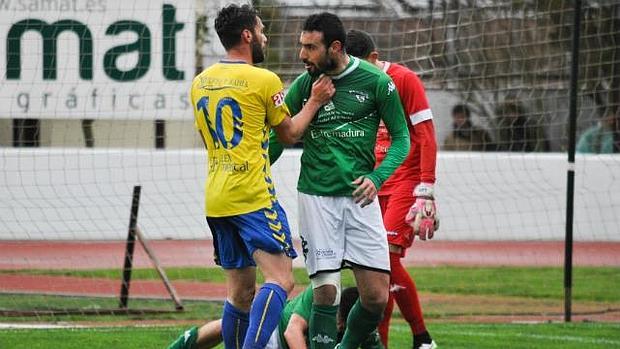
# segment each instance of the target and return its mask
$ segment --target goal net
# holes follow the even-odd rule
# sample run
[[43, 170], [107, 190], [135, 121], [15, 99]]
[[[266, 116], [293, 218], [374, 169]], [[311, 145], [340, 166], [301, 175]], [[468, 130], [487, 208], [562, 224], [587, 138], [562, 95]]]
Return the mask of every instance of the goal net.
[[[118, 296], [134, 185], [143, 187], [137, 224], [165, 268], [171, 269], [181, 298], [214, 299], [222, 295], [201, 295], [191, 291], [208, 288], [202, 267], [213, 265], [210, 236], [204, 216], [205, 149], [193, 125], [192, 107], [187, 94], [194, 74], [225, 56], [212, 24], [219, 9], [229, 1], [171, 0], [30, 1], [0, 0], [0, 168], [0, 309], [11, 311], [63, 309], [90, 309], [115, 305], [113, 298]], [[269, 39], [264, 67], [277, 73], [287, 86], [304, 70], [299, 58], [298, 40], [305, 17], [322, 10], [338, 13], [348, 29], [363, 29], [374, 37], [382, 60], [404, 64], [422, 77], [432, 110], [439, 148], [436, 190], [442, 226], [435, 239], [410, 253], [408, 263], [443, 265], [519, 265], [561, 267], [566, 217], [566, 182], [573, 3], [561, 0], [256, 0]], [[580, 150], [606, 154], [577, 154], [574, 231], [577, 242], [606, 248], [612, 259], [593, 256], [575, 259], [581, 265], [620, 265], [616, 251], [620, 238], [620, 165], [618, 128], [582, 141], [580, 136], [613, 118], [620, 104], [620, 5], [613, 1], [584, 0], [580, 46], [577, 135]], [[288, 149], [273, 169], [278, 196], [289, 217], [294, 236], [298, 236], [296, 183], [301, 149]], [[146, 269], [129, 291], [136, 298], [168, 298], [146, 255], [137, 245], [134, 268]], [[456, 126], [453, 111], [465, 114], [465, 125]]]

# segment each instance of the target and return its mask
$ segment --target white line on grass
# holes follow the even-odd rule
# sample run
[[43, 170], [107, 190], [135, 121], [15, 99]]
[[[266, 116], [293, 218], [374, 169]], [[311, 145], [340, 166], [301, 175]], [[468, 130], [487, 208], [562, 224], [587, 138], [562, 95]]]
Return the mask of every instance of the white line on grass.
[[[500, 337], [504, 338], [509, 336], [516, 337], [522, 337], [542, 339], [563, 342], [576, 342], [592, 344], [599, 344], [620, 345], [620, 341], [600, 338], [591, 338], [571, 336], [561, 336], [539, 335], [528, 333], [519, 332], [515, 333], [476, 332], [472, 332], [450, 331], [451, 334], [476, 337]], [[409, 332], [410, 328], [399, 324], [390, 328], [395, 330], [398, 332]]]
[[44, 323], [38, 324], [16, 323], [0, 323], [0, 329], [56, 329], [79, 328], [85, 328], [82, 326], [76, 325], [54, 324]]
[[132, 331], [136, 330], [143, 331], [153, 331], [157, 332], [166, 331], [175, 326], [165, 325], [153, 325], [139, 324], [127, 326], [128, 325], [96, 326], [90, 326], [70, 324], [53, 324], [47, 323], [35, 324], [13, 323], [0, 323], [0, 330], [24, 330], [28, 329], [37, 330], [64, 330], [77, 331], [100, 332], [111, 332]]

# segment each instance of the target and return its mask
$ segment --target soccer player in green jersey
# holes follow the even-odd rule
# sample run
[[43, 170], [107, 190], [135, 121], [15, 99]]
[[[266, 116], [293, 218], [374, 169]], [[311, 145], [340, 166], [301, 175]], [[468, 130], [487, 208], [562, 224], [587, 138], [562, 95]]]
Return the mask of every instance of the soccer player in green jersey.
[[[360, 296], [348, 317], [348, 326], [339, 348], [356, 348], [377, 327], [388, 299], [390, 265], [387, 239], [376, 194], [381, 185], [404, 160], [409, 150], [409, 136], [402, 106], [394, 84], [389, 76], [367, 62], [345, 54], [346, 32], [340, 19], [332, 13], [319, 13], [311, 16], [305, 21], [300, 38], [300, 58], [304, 63], [307, 71], [293, 82], [285, 99], [286, 104], [292, 114], [298, 113], [307, 101], [312, 83], [323, 73], [331, 78], [336, 90], [332, 100], [320, 108], [303, 137], [304, 145], [298, 184], [300, 233], [306, 265], [314, 290], [313, 303], [309, 320], [309, 336], [311, 348], [332, 349], [336, 344], [336, 316], [340, 295], [340, 270], [344, 267], [352, 267], [358, 285]], [[383, 162], [375, 169], [374, 147], [380, 120], [384, 123], [392, 137], [392, 143]]]
[[[308, 322], [312, 305], [313, 291], [312, 287], [307, 287], [304, 291], [287, 302], [282, 312], [282, 316], [278, 325], [267, 344], [266, 349], [307, 349], [307, 337]], [[213, 348], [222, 342], [221, 318], [205, 324], [200, 328], [194, 327], [188, 330], [173, 342], [167, 349], [206, 349]], [[345, 321], [353, 305], [358, 297], [358, 290], [354, 286], [343, 290], [338, 313], [338, 337], [342, 336], [346, 325]], [[359, 347], [363, 349], [384, 349], [377, 331], [373, 331]]]

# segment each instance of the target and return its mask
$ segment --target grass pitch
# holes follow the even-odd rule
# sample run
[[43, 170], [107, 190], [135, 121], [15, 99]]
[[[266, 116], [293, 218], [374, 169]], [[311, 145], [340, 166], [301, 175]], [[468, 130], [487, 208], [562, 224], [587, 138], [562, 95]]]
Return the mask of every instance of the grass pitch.
[[[620, 324], [597, 324], [593, 323], [565, 324], [446, 324], [437, 323], [428, 326], [440, 348], [461, 349], [479, 348], [484, 349], [532, 349], [539, 348], [543, 349], [620, 348]], [[39, 330], [29, 329], [0, 331], [0, 347], [4, 349], [47, 349], [51, 348], [74, 349], [90, 348], [95, 349], [107, 349], [111, 348], [126, 349], [164, 348], [185, 329], [181, 327], [128, 327], [118, 328], [105, 328], [51, 329]], [[391, 327], [390, 340], [390, 348], [410, 348], [411, 342], [408, 326], [401, 322], [397, 322]], [[224, 348], [221, 344], [218, 348]]]
[[[562, 319], [563, 303], [562, 268], [484, 267], [428, 267], [409, 269], [417, 284], [429, 330], [441, 348], [569, 348], [620, 348], [620, 303], [620, 293], [616, 290], [620, 282], [620, 268], [575, 268], [573, 276], [573, 312], [580, 315], [607, 313], [615, 314], [616, 323], [576, 322], [567, 324], [545, 322], [532, 324], [516, 323], [480, 323], [506, 320], [511, 317], [518, 320], [549, 317], [558, 321]], [[183, 300], [187, 310], [174, 313], [171, 300], [130, 299], [129, 308], [170, 310], [160, 314], [139, 313], [119, 315], [49, 315], [42, 311], [54, 309], [81, 309], [88, 311], [117, 307], [117, 299], [19, 294], [0, 294], [0, 309], [43, 310], [36, 316], [0, 316], [0, 322], [22, 324], [66, 324], [86, 327], [55, 329], [0, 329], [0, 349], [77, 348], [163, 348], [191, 324], [198, 325], [218, 317], [221, 311], [221, 302]], [[196, 268], [170, 268], [167, 272], [171, 280], [224, 282], [223, 273], [218, 269]], [[4, 273], [38, 275], [66, 275], [75, 277], [120, 279], [120, 272], [116, 270], [99, 270], [77, 271], [24, 270], [18, 271], [0, 271]], [[396, 311], [390, 335], [390, 348], [409, 348], [411, 344], [410, 330]], [[158, 275], [152, 270], [134, 270], [133, 279], [157, 279]], [[295, 269], [296, 282], [301, 285], [309, 283], [304, 269]], [[343, 274], [343, 285], [353, 285], [353, 280], [350, 271]]]

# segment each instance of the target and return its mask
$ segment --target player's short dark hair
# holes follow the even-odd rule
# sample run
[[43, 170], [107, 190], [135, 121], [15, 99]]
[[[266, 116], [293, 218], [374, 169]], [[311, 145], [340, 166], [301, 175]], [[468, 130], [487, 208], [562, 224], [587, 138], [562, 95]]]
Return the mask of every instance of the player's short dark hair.
[[458, 104], [454, 106], [452, 110], [452, 115], [458, 114], [462, 114], [464, 115], [469, 119], [471, 114], [470, 110], [468, 106], [463, 104]]
[[346, 46], [346, 52], [356, 57], [364, 59], [368, 57], [372, 52], [376, 50], [376, 46], [374, 41], [370, 35], [366, 32], [358, 30], [353, 29], [347, 33]]
[[314, 14], [308, 17], [305, 22], [302, 30], [308, 32], [315, 31], [323, 33], [323, 44], [327, 47], [335, 41], [340, 41], [344, 49], [346, 45], [346, 32], [343, 23], [337, 15], [327, 12], [323, 12], [318, 14]]
[[246, 4], [241, 6], [235, 4], [231, 4], [223, 8], [219, 11], [216, 19], [215, 20], [215, 28], [219, 38], [226, 51], [239, 44], [241, 40], [241, 33], [246, 29], [253, 32], [257, 22], [258, 11], [249, 5]]
[[338, 314], [340, 318], [346, 323], [349, 313], [359, 297], [359, 293], [357, 287], [348, 287], [343, 290], [341, 294], [341, 298], [340, 303], [338, 310]]

